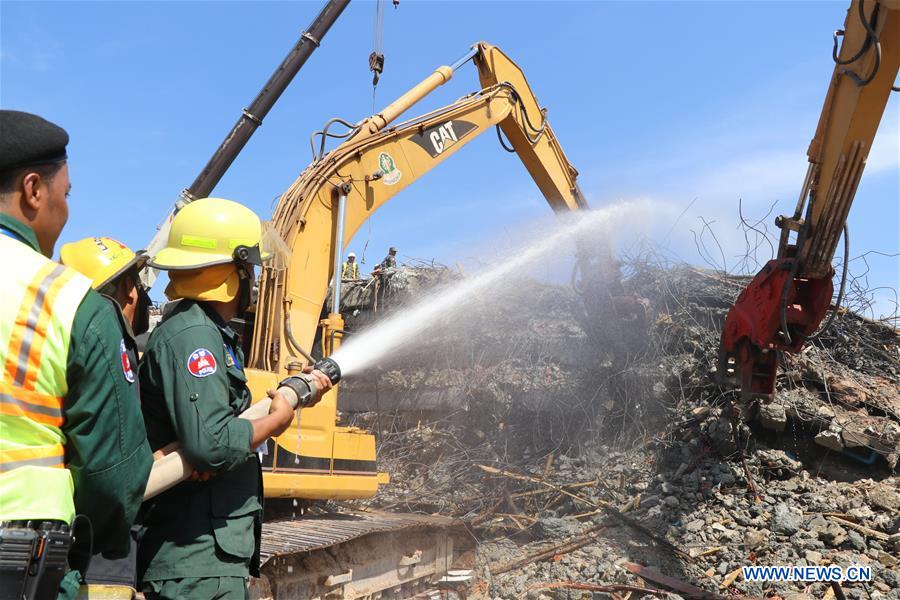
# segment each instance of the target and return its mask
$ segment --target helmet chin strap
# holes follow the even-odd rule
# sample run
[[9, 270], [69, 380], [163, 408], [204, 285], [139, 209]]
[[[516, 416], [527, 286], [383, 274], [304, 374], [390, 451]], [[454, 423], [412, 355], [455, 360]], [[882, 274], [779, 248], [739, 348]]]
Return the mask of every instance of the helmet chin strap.
[[149, 309], [152, 303], [151, 299], [144, 286], [140, 283], [140, 279], [136, 277], [136, 283], [138, 296], [133, 326], [133, 334], [137, 336], [149, 330]]
[[248, 269], [248, 265], [243, 262], [237, 262], [237, 270], [240, 280], [238, 298], [237, 314], [241, 315], [247, 311], [251, 304], [252, 300], [252, 274]]

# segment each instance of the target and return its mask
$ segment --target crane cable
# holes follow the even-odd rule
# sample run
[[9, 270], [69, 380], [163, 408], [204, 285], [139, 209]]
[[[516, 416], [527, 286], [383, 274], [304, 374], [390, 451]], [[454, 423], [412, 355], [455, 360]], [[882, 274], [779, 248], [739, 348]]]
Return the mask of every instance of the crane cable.
[[383, 38], [384, 26], [384, 6], [385, 0], [376, 0], [373, 34], [373, 49], [369, 56], [369, 69], [373, 74], [372, 87], [373, 85], [373, 107], [372, 109], [373, 115], [376, 109], [375, 105], [377, 84], [384, 68]]

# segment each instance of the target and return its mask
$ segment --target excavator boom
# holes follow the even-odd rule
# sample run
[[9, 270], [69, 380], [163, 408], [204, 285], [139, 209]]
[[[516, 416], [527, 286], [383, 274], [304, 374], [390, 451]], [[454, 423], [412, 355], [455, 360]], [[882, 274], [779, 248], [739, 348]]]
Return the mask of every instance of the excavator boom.
[[[777, 217], [776, 224], [782, 230], [777, 259], [770, 260], [740, 295], [728, 314], [722, 335], [718, 374], [724, 383], [741, 387], [744, 398], [771, 398], [774, 393], [778, 351], [798, 352], [818, 329], [831, 303], [833, 270], [832, 262], [842, 230], [846, 233], [846, 222], [870, 149], [900, 67], [900, 0], [852, 0], [843, 29], [835, 32], [833, 54], [835, 65], [816, 131], [808, 150], [809, 165], [794, 215]], [[839, 37], [843, 39], [838, 53]]]

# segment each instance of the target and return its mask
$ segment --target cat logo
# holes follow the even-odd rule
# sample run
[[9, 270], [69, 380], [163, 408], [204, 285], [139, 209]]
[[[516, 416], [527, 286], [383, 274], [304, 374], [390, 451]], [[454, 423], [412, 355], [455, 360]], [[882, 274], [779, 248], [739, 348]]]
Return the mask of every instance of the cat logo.
[[427, 128], [409, 138], [429, 153], [431, 157], [435, 158], [451, 148], [472, 131], [476, 128], [475, 124], [461, 120], [450, 120], [440, 124]]

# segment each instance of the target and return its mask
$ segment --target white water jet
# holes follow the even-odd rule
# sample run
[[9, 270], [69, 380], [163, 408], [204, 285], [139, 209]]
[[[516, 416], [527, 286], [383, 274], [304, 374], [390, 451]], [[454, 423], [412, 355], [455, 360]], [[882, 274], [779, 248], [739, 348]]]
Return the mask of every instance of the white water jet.
[[537, 240], [507, 254], [502, 262], [472, 277], [440, 289], [358, 334], [349, 337], [332, 357], [340, 366], [343, 377], [361, 372], [414, 336], [423, 334], [439, 315], [445, 317], [452, 311], [458, 310], [473, 296], [546, 256], [573, 242], [578, 237], [588, 235], [609, 235], [609, 231], [635, 230], [652, 218], [665, 218], [668, 211], [656, 203], [641, 201], [616, 204], [599, 209], [560, 216], [557, 225], [542, 229]]

